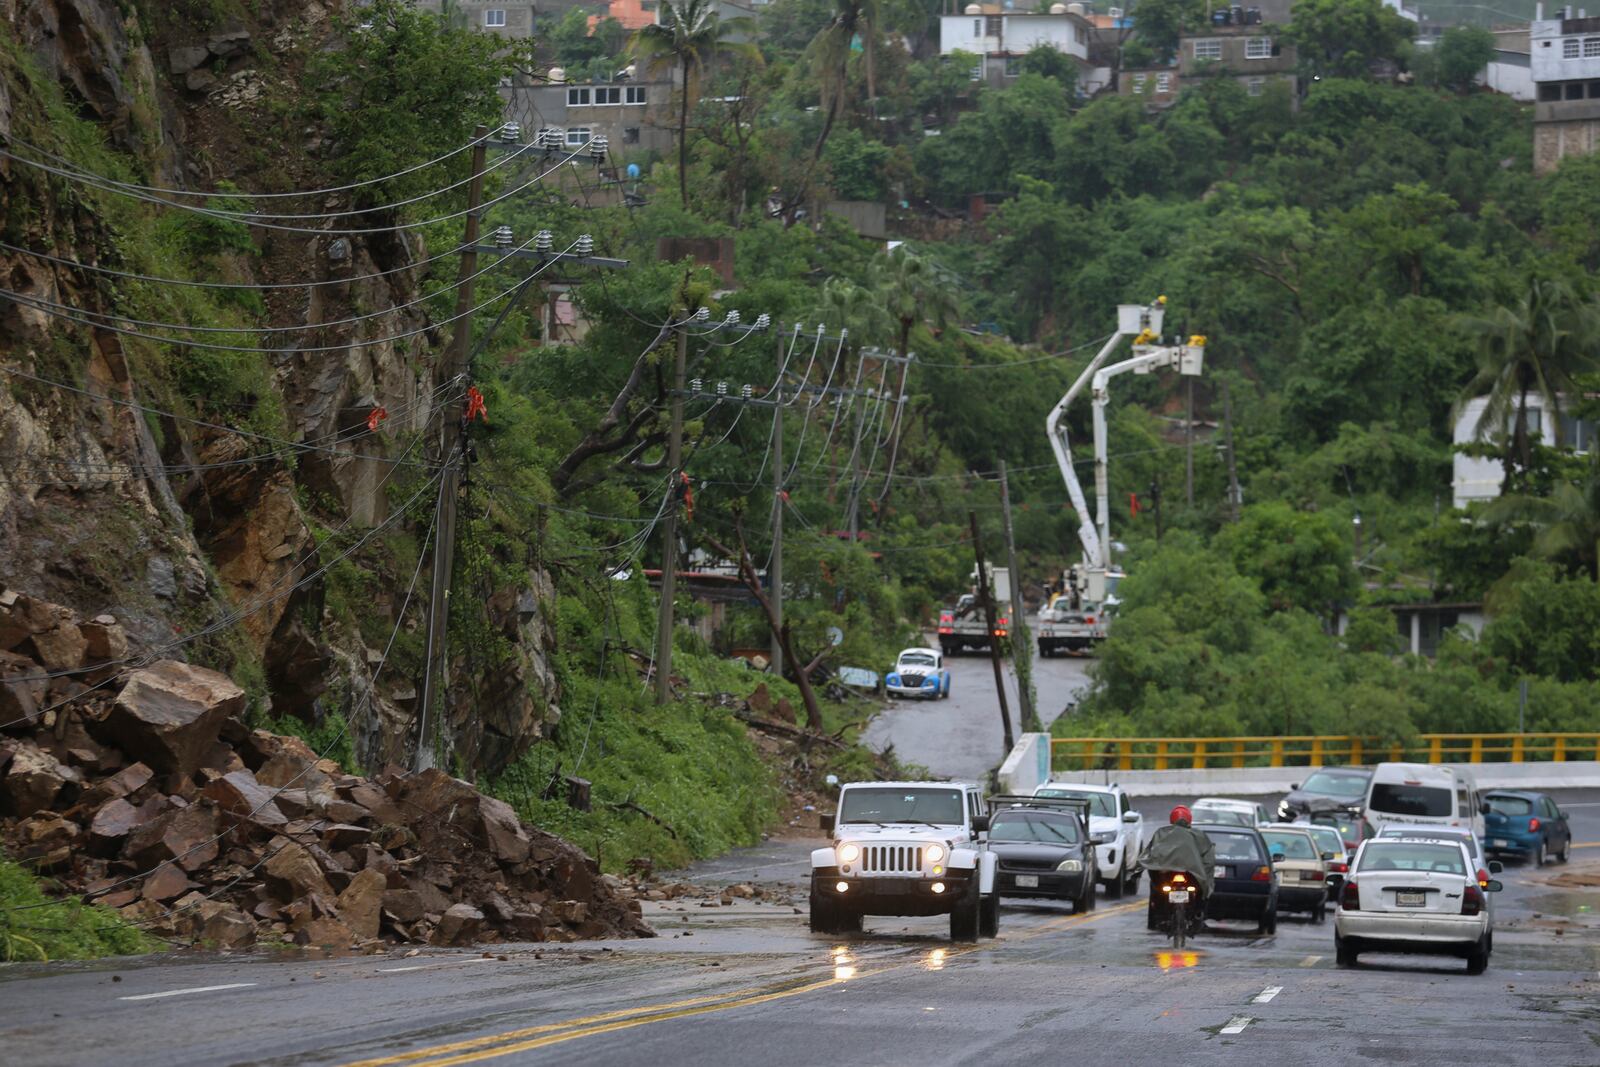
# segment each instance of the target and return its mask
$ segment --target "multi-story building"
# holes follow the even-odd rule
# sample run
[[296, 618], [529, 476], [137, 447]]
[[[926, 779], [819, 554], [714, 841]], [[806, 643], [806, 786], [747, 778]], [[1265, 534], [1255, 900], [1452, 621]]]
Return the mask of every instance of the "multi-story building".
[[674, 145], [675, 124], [670, 105], [676, 88], [671, 80], [634, 80], [626, 75], [619, 81], [568, 83], [560, 67], [550, 70], [548, 83], [510, 89], [507, 118], [521, 124], [527, 138], [539, 129], [554, 128], [562, 130], [565, 143], [575, 149], [596, 137], [606, 137], [611, 155], [621, 162], [631, 155], [648, 152], [667, 152]]
[[[449, 6], [471, 27], [515, 38], [527, 38], [534, 36], [536, 16], [562, 14], [579, 3], [573, 2], [512, 3], [507, 0], [456, 0]], [[445, 6], [442, 0], [415, 0], [419, 9], [439, 13]]]
[[1555, 18], [1545, 19], [1542, 3], [1538, 5], [1529, 33], [1531, 71], [1536, 93], [1534, 124], [1534, 169], [1540, 174], [1554, 169], [1565, 156], [1600, 152], [1600, 17], [1589, 17], [1584, 10], [1561, 9]]
[[[1528, 397], [1527, 430], [1530, 440], [1539, 445], [1572, 450], [1575, 454], [1586, 455], [1597, 445], [1597, 426], [1594, 420], [1572, 416], [1569, 412], [1572, 400], [1565, 400], [1561, 415], [1546, 411], [1543, 398], [1536, 393]], [[1495, 499], [1500, 493], [1503, 470], [1499, 460], [1457, 451], [1453, 458], [1452, 498], [1454, 508], [1465, 508], [1469, 502]], [[1511, 426], [1478, 428], [1489, 400], [1485, 397], [1476, 397], [1465, 402], [1457, 414], [1453, 436], [1454, 445], [1463, 446], [1487, 443], [1510, 433]]]
[[1290, 19], [1290, 0], [1259, 0], [1259, 6], [1218, 8], [1213, 12], [1211, 25], [1202, 30], [1181, 35], [1178, 56], [1178, 74], [1183, 81], [1191, 83], [1202, 78], [1227, 77], [1239, 82], [1252, 97], [1262, 95], [1270, 83], [1285, 82], [1293, 93], [1299, 87], [1296, 72], [1298, 60], [1295, 48], [1280, 37]]
[[1079, 87], [1089, 94], [1109, 83], [1109, 72], [1093, 66], [1089, 58], [1089, 45], [1092, 28], [1084, 3], [1054, 3], [1047, 13], [1012, 11], [1009, 3], [972, 3], [965, 6], [962, 14], [941, 15], [940, 54], [947, 55], [958, 51], [978, 54], [981, 58], [976, 77], [997, 88], [1020, 75], [1022, 58], [1038, 46], [1052, 48], [1073, 60], [1079, 71]]

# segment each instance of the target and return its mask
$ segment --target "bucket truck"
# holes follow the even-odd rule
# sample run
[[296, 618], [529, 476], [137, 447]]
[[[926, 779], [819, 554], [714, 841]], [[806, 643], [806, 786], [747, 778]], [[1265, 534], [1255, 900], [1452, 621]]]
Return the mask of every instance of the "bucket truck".
[[[1061, 652], [1087, 650], [1106, 637], [1120, 579], [1124, 576], [1112, 559], [1105, 414], [1110, 379], [1124, 373], [1148, 373], [1173, 366], [1186, 376], [1202, 373], [1205, 337], [1193, 335], [1183, 344], [1167, 345], [1160, 343], [1166, 299], [1163, 295], [1148, 305], [1119, 305], [1117, 328], [1047, 417], [1046, 431], [1073, 506], [1080, 519], [1078, 534], [1083, 558], [1064, 572], [1057, 593], [1041, 615], [1038, 642], [1041, 657]], [[1073, 465], [1065, 417], [1068, 407], [1086, 386], [1091, 386], [1095, 465], [1096, 510], [1093, 522]], [[1104, 363], [1123, 338], [1132, 339], [1132, 357], [1108, 366]]]

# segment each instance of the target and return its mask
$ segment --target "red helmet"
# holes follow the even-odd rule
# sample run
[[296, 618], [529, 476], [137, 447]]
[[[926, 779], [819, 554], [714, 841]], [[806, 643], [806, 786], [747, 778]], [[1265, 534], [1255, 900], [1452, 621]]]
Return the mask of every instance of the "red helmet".
[[1192, 813], [1188, 807], [1180, 804], [1173, 808], [1169, 816], [1169, 822], [1172, 824], [1179, 824], [1187, 826], [1192, 823]]

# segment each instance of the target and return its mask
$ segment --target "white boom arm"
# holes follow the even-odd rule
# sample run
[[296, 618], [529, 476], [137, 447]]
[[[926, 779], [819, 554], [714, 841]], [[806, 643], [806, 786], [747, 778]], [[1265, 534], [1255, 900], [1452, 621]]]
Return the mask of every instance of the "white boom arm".
[[1136, 336], [1146, 329], [1159, 335], [1164, 315], [1164, 298], [1151, 306], [1118, 305], [1118, 327], [1050, 413], [1046, 423], [1047, 434], [1074, 508], [1080, 519], [1078, 534], [1086, 563], [1097, 564], [1109, 557], [1109, 550], [1102, 550], [1102, 542], [1090, 513], [1073, 465], [1065, 420], [1066, 411], [1072, 401], [1092, 379], [1116, 345], [1126, 336]]
[[1154, 347], [1136, 346], [1134, 357], [1098, 370], [1093, 376], [1092, 411], [1094, 442], [1094, 472], [1097, 500], [1098, 533], [1096, 541], [1102, 553], [1093, 561], [1109, 572], [1111, 565], [1111, 543], [1109, 527], [1109, 497], [1105, 408], [1109, 401], [1108, 383], [1111, 378], [1127, 372], [1147, 372], [1175, 365], [1186, 375], [1200, 375], [1203, 363], [1204, 337], [1194, 337], [1188, 345]]

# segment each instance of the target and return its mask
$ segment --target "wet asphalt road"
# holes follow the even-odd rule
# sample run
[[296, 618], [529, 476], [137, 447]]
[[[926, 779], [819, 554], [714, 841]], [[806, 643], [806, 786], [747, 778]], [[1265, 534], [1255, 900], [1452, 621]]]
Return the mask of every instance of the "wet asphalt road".
[[[891, 745], [902, 761], [925, 768], [934, 777], [981, 782], [989, 769], [998, 765], [1006, 755], [992, 665], [987, 654], [971, 653], [945, 659], [952, 676], [951, 696], [944, 700], [896, 700], [870, 724], [862, 740], [877, 752]], [[1040, 718], [1046, 727], [1076, 701], [1079, 691], [1088, 685], [1089, 658], [1064, 656], [1041, 659], [1035, 651], [1033, 666]], [[1014, 731], [1018, 730], [1019, 709], [1015, 676], [1008, 659], [1004, 662], [1008, 706]], [[1037, 619], [1029, 621], [1037, 634]]]
[[[1356, 971], [1333, 967], [1332, 924], [1285, 917], [1273, 937], [1239, 924], [1215, 924], [1179, 956], [1143, 928], [1142, 899], [1107, 901], [1080, 917], [1066, 905], [1009, 901], [997, 940], [954, 946], [939, 919], [868, 919], [865, 934], [845, 938], [810, 935], [804, 927], [804, 904], [665, 902], [648, 906], [660, 938], [565, 946], [499, 946], [492, 955], [441, 951], [319, 961], [200, 957], [0, 971], [0, 1062], [10, 1065], [361, 1064], [372, 1067], [460, 1064], [811, 1064], [836, 1060], [862, 1064], [1174, 1064], [1254, 1062], [1559, 1065], [1600, 1063], [1600, 890], [1563, 888], [1551, 880], [1587, 871], [1600, 884], [1600, 792], [1564, 794], [1580, 847], [1568, 867], [1508, 868], [1497, 904], [1496, 950], [1487, 974], [1469, 978], [1455, 959], [1366, 956]], [[790, 840], [736, 853], [694, 873], [706, 881], [754, 880], [799, 888], [810, 840]], [[1153, 817], [1171, 803], [1154, 797], [1140, 804]]]

